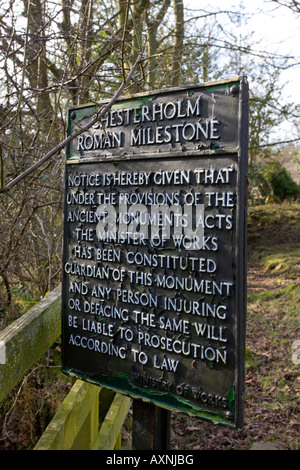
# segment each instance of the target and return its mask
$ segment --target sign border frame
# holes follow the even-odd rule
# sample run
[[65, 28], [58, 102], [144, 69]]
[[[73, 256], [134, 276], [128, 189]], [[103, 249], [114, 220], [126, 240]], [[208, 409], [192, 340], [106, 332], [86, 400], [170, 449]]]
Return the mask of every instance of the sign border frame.
[[[64, 337], [63, 318], [65, 307], [64, 287], [62, 287], [62, 372], [66, 374], [97, 385], [105, 387], [135, 399], [140, 399], [171, 411], [185, 413], [203, 420], [217, 423], [229, 428], [242, 429], [244, 418], [243, 401], [245, 373], [245, 351], [246, 317], [247, 266], [247, 201], [248, 179], [247, 173], [248, 167], [248, 128], [249, 124], [248, 119], [248, 82], [246, 77], [239, 77], [227, 80], [180, 87], [170, 88], [120, 97], [117, 102], [138, 98], [142, 96], [160, 95], [177, 91], [184, 91], [199, 88], [208, 88], [223, 85], [234, 85], [239, 81], [239, 88], [238, 145], [235, 151], [231, 151], [228, 155], [236, 154], [238, 171], [236, 189], [238, 194], [236, 208], [236, 222], [238, 223], [236, 239], [237, 243], [236, 248], [236, 288], [235, 311], [237, 317], [235, 321], [235, 336], [236, 340], [235, 351], [235, 359], [236, 363], [235, 372], [235, 413], [233, 422], [214, 421], [213, 417], [207, 417], [198, 413], [189, 413], [163, 404], [140, 393], [130, 393], [97, 381], [66, 368], [63, 361], [64, 351]], [[141, 160], [153, 158], [175, 158], [179, 156], [171, 153], [160, 154], [126, 155], [122, 160]], [[75, 165], [88, 162], [84, 159], [68, 158], [69, 144], [66, 149], [66, 165]], [[68, 123], [67, 132], [70, 132], [70, 114], [75, 110], [91, 106], [95, 107], [95, 103], [69, 107], [68, 112]], [[67, 240], [65, 227], [66, 213], [66, 190], [65, 188], [64, 208], [63, 261]], [[190, 151], [183, 154], [188, 157], [210, 156], [202, 152]], [[119, 161], [120, 157], [108, 157], [104, 155], [97, 159], [99, 163], [106, 161]], [[223, 150], [219, 154], [226, 155]], [[87, 161], [93, 163], [92, 158]]]

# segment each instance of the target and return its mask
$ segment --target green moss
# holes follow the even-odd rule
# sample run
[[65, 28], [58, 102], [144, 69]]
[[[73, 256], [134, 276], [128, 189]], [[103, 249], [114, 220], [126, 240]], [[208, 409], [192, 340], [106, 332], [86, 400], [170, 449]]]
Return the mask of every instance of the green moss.
[[248, 370], [253, 369], [251, 370], [256, 370], [260, 366], [261, 362], [257, 354], [256, 354], [248, 348], [246, 348], [245, 355], [245, 369]]
[[254, 304], [258, 303], [261, 307], [270, 311], [276, 311], [278, 315], [280, 312], [284, 315], [283, 318], [294, 317], [295, 321], [299, 321], [299, 316], [295, 315], [298, 311], [298, 306], [300, 303], [300, 282], [295, 284], [290, 284], [282, 288], [272, 290], [268, 290], [257, 293], [250, 294], [248, 297], [248, 305], [256, 306]]
[[287, 253], [275, 253], [265, 256], [262, 260], [263, 265], [265, 271], [281, 273], [285, 273], [289, 272], [291, 274], [296, 271], [297, 265], [300, 265], [300, 248], [289, 249]]

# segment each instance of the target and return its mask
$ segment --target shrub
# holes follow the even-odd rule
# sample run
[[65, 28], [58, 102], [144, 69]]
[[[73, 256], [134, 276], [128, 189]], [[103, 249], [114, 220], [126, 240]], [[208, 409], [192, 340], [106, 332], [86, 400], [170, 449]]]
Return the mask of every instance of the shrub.
[[292, 178], [290, 172], [277, 160], [273, 159], [269, 159], [259, 163], [252, 163], [249, 167], [249, 198], [251, 202], [260, 199], [260, 202], [265, 202], [269, 201], [280, 202], [289, 199], [295, 200], [300, 198], [300, 186]]

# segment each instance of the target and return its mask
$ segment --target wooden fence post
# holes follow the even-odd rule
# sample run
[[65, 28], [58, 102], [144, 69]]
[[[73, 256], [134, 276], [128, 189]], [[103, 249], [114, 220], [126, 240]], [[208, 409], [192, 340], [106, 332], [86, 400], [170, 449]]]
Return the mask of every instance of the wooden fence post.
[[171, 413], [167, 410], [143, 401], [137, 400], [133, 400], [133, 418], [132, 441], [132, 450], [169, 450], [170, 444], [170, 419]]

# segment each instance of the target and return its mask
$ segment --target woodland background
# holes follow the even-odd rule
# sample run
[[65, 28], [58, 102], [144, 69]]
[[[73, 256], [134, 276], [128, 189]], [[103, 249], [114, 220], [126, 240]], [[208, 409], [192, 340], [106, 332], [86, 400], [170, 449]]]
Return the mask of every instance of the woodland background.
[[[1, 1], [0, 32], [0, 195], [1, 199], [0, 234], [0, 273], [2, 296], [2, 306], [11, 304], [14, 289], [24, 290], [33, 300], [53, 289], [60, 279], [64, 150], [59, 151], [41, 165], [42, 158], [64, 140], [66, 133], [66, 114], [69, 106], [111, 98], [129, 73], [140, 53], [141, 60], [132, 81], [123, 93], [132, 93], [184, 84], [192, 84], [246, 75], [250, 84], [250, 174], [251, 184], [259, 185], [265, 198], [273, 195], [274, 166], [261, 157], [270, 156], [270, 137], [282, 121], [287, 119], [295, 127], [300, 112], [297, 103], [284, 103], [281, 99], [282, 85], [279, 79], [281, 72], [293, 63], [293, 58], [270, 55], [262, 51], [248, 38], [235, 37], [235, 25], [243, 21], [243, 12], [187, 10], [183, 0], [143, 0], [139, 1], [115, 0], [55, 0]], [[283, 174], [282, 162], [276, 161], [276, 172], [282, 180], [289, 177]], [[285, 187], [278, 190], [297, 192], [295, 185], [288, 180]], [[299, 14], [299, 2], [290, 2], [288, 6], [295, 9], [295, 15]], [[37, 168], [28, 174], [28, 169], [38, 164]]]
[[[188, 9], [184, 0], [22, 0], [0, 0], [0, 330], [5, 327], [60, 283], [61, 275], [64, 149], [58, 146], [65, 139], [67, 110], [70, 106], [111, 99], [130, 72], [136, 60], [140, 56], [139, 64], [132, 79], [123, 92], [127, 94], [173, 86], [194, 84], [246, 75], [250, 84], [249, 194], [249, 206], [254, 208], [270, 202], [297, 201], [300, 195], [298, 137], [291, 142], [276, 138], [276, 129], [285, 120], [297, 130], [299, 126], [300, 104], [292, 102], [283, 102], [281, 74], [284, 70], [295, 65], [295, 57], [262, 51], [250, 33], [241, 38], [234, 27], [247, 21], [242, 6], [239, 11], [202, 9], [200, 1], [196, 11]], [[53, 391], [50, 399], [47, 394], [41, 407], [48, 403], [40, 424], [35, 423], [33, 433], [45, 424], [60, 398], [53, 398]], [[5, 449], [10, 444], [8, 428], [10, 404], [4, 404], [2, 410], [2, 442]], [[291, 9], [300, 20], [300, 3], [293, 0], [271, 1], [275, 7]], [[60, 391], [64, 392], [68, 384], [60, 385]]]

